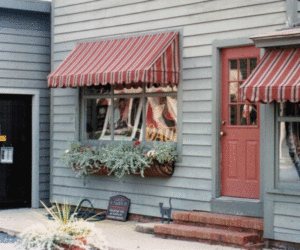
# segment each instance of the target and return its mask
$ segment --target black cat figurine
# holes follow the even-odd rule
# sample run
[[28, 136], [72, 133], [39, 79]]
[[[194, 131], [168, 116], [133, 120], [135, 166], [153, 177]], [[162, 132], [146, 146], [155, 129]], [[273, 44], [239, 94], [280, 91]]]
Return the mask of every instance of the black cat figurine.
[[163, 207], [163, 203], [159, 203], [160, 211], [162, 218], [162, 223], [164, 223], [164, 216], [166, 215], [168, 219], [168, 223], [170, 223], [171, 217], [171, 212], [172, 208], [171, 201], [171, 197], [169, 200], [170, 207]]

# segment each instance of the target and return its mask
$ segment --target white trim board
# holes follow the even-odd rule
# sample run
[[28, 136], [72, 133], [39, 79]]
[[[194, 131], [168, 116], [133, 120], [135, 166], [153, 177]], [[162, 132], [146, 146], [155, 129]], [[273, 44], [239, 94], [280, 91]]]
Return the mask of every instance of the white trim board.
[[38, 208], [39, 206], [39, 101], [40, 91], [38, 90], [33, 90], [17, 88], [0, 88], [0, 94], [4, 94], [25, 95], [31, 95], [32, 97], [32, 186], [31, 207], [34, 208]]

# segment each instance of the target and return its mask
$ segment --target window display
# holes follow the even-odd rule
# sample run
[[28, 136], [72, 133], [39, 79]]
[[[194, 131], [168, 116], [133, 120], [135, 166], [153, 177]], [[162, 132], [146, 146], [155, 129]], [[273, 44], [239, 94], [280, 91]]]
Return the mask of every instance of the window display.
[[[149, 85], [147, 86], [133, 86], [130, 88], [123, 88], [115, 85], [112, 92], [112, 87], [98, 86], [90, 87], [86, 88], [83, 97], [83, 104], [86, 109], [82, 118], [86, 122], [85, 135], [86, 139], [113, 140], [123, 140], [168, 141], [177, 142], [177, 88], [169, 86], [162, 87], [157, 85]], [[144, 117], [143, 110], [146, 114]]]
[[279, 115], [278, 119], [279, 121], [278, 125], [279, 135], [279, 180], [289, 182], [298, 182], [300, 179], [300, 118], [297, 122], [300, 112], [300, 104], [287, 102], [279, 105]]

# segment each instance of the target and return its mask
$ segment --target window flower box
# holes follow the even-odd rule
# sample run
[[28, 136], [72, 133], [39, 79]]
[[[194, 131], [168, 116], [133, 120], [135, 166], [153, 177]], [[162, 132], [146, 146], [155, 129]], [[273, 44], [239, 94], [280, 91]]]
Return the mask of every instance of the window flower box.
[[[144, 177], [158, 177], [169, 178], [173, 175], [174, 171], [174, 162], [166, 162], [162, 164], [160, 163], [156, 160], [154, 160], [152, 164], [147, 168], [145, 169], [143, 173]], [[110, 175], [110, 172], [108, 168], [104, 165], [103, 164], [100, 168], [95, 166], [91, 167], [91, 172], [90, 170], [89, 175]], [[74, 164], [71, 168], [75, 171], [82, 171], [82, 168], [78, 165]], [[138, 171], [135, 173], [130, 172], [130, 175], [142, 176], [140, 175], [142, 174]]]
[[143, 177], [162, 177], [167, 178], [171, 177], [174, 171], [174, 166], [177, 156], [174, 144], [172, 143], [164, 143], [156, 145], [151, 148], [144, 147], [141, 142], [137, 141], [133, 143], [131, 142], [126, 142], [122, 141], [116, 144], [106, 145], [108, 146], [103, 145], [97, 149], [89, 147], [83, 147], [80, 142], [70, 141], [68, 150], [66, 150], [62, 156], [62, 161], [71, 167], [76, 172], [76, 176], [84, 179], [90, 175], [113, 175], [119, 178], [121, 178], [127, 175], [139, 175]]

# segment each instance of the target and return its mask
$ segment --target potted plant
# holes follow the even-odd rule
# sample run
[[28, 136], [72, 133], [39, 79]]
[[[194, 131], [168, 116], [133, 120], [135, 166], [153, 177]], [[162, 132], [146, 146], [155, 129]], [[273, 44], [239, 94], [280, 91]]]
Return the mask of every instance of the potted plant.
[[101, 145], [98, 149], [90, 147], [83, 147], [80, 142], [74, 141], [69, 142], [69, 147], [63, 154], [61, 158], [63, 162], [71, 167], [76, 173], [77, 177], [85, 178], [89, 175], [97, 174], [106, 175], [113, 175], [119, 178], [121, 178], [128, 174], [139, 175], [143, 177], [171, 177], [174, 169], [174, 164], [177, 158], [177, 154], [175, 146], [173, 143], [164, 143], [156, 144], [151, 147], [143, 145], [140, 141], [131, 142], [121, 141], [117, 143], [106, 145]]
[[96, 228], [94, 224], [81, 219], [79, 220], [75, 217], [75, 213], [71, 214], [71, 206], [66, 204], [60, 205], [56, 204], [51, 210], [43, 203], [42, 203], [55, 221], [49, 221], [45, 224], [37, 224], [30, 227], [20, 234], [20, 238], [19, 245], [25, 249], [48, 250], [63, 250], [67, 249], [76, 250], [82, 250], [91, 249], [91, 247], [101, 250], [107, 250], [107, 245], [101, 230]]

